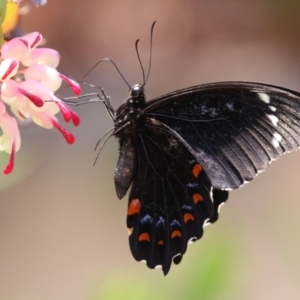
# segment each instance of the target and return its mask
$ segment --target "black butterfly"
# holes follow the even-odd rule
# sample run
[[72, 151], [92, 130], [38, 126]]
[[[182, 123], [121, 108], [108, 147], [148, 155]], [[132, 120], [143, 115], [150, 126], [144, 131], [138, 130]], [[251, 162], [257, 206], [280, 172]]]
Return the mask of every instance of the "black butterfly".
[[160, 265], [166, 276], [173, 261], [176, 265], [180, 262], [189, 242], [193, 242], [202, 237], [204, 225], [217, 221], [219, 208], [228, 199], [228, 190], [235, 189], [252, 180], [259, 173], [265, 170], [270, 163], [285, 153], [297, 149], [300, 145], [300, 93], [274, 85], [245, 82], [225, 82], [202, 85], [176, 91], [147, 102], [144, 92], [145, 79], [143, 85], [137, 84], [132, 87], [128, 98], [115, 112], [106, 96], [105, 101], [107, 109], [114, 121], [113, 133], [120, 141], [120, 154], [114, 178], [117, 196], [122, 199], [130, 187], [127, 222], [131, 252], [137, 261], [144, 260], [150, 269]]

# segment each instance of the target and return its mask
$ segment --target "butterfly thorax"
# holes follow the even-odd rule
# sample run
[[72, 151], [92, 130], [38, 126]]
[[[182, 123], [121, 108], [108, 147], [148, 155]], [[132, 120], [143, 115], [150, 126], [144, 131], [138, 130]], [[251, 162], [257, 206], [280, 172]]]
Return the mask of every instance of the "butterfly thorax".
[[115, 126], [115, 131], [122, 132], [122, 134], [127, 133], [133, 132], [137, 127], [139, 127], [144, 120], [142, 112], [146, 104], [146, 101], [143, 86], [140, 84], [136, 84], [131, 88], [129, 97], [127, 99], [124, 104], [121, 105], [117, 110], [115, 114], [116, 115]]

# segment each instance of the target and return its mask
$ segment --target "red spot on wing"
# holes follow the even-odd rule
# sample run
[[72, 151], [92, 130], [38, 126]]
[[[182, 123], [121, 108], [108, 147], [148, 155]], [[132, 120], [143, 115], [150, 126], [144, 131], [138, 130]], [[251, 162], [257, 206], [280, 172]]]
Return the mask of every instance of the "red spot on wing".
[[141, 203], [139, 199], [135, 198], [131, 200], [128, 207], [128, 213], [126, 214], [130, 215], [133, 215], [139, 213], [141, 207]]
[[158, 245], [163, 245], [164, 244], [163, 240], [159, 240], [158, 243]]
[[201, 165], [199, 164], [195, 164], [193, 168], [192, 172], [194, 176], [194, 177], [198, 178], [199, 175], [203, 169]]
[[196, 193], [191, 197], [193, 197], [193, 201], [196, 205], [199, 201], [203, 201], [203, 196], [201, 194], [197, 193]]
[[183, 217], [184, 218], [184, 222], [186, 223], [191, 220], [192, 221], [194, 221], [194, 216], [193, 215], [189, 213], [185, 213]]
[[180, 237], [182, 236], [181, 232], [178, 230], [174, 230], [171, 234], [171, 238]]
[[139, 235], [138, 240], [141, 241], [145, 241], [150, 242], [150, 237], [148, 233], [143, 233]]

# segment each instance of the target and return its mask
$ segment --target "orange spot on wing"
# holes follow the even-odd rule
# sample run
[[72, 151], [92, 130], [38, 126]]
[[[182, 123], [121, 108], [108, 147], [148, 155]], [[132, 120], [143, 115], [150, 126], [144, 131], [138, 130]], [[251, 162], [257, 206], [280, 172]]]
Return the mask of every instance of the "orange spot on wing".
[[198, 178], [199, 175], [203, 169], [201, 165], [199, 164], [195, 164], [193, 168], [192, 172], [194, 176], [194, 177]]
[[184, 222], [186, 223], [191, 220], [192, 221], [194, 221], [194, 216], [193, 215], [189, 213], [185, 213], [183, 217], [184, 218]]
[[192, 197], [193, 197], [193, 201], [196, 205], [199, 201], [203, 201], [203, 196], [198, 193], [194, 193]]
[[150, 242], [150, 237], [148, 233], [142, 233], [141, 235], [140, 233], [138, 240], [141, 241], [145, 241]]
[[161, 241], [158, 241], [158, 245], [163, 245], [164, 244], [163, 240], [159, 240]]
[[133, 215], [139, 213], [141, 207], [141, 203], [139, 199], [135, 198], [131, 200], [129, 205], [128, 208], [128, 213], [126, 214], [130, 215]]
[[180, 237], [182, 236], [181, 232], [178, 230], [174, 230], [171, 234], [171, 238]]
[[128, 233], [130, 236], [133, 232], [133, 229], [135, 228], [132, 227], [130, 228], [128, 228]]

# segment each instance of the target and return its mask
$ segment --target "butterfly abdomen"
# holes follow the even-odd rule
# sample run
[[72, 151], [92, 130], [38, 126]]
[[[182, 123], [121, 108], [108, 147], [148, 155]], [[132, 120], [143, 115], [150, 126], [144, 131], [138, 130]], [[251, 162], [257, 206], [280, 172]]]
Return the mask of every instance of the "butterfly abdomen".
[[123, 198], [125, 195], [132, 182], [135, 169], [136, 161], [135, 163], [136, 157], [134, 147], [130, 138], [125, 140], [123, 138], [120, 143], [120, 154], [115, 173], [114, 177], [116, 192], [119, 199]]

